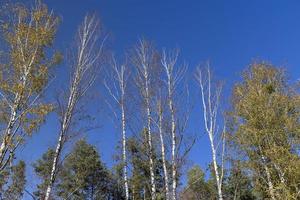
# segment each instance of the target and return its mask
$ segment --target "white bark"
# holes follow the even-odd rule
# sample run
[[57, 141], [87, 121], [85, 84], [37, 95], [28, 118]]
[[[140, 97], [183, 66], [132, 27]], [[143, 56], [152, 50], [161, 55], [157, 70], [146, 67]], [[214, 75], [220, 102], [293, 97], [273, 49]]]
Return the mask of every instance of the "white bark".
[[150, 170], [151, 186], [151, 196], [152, 200], [156, 200], [156, 188], [154, 171], [154, 167], [152, 147], [152, 141], [151, 122], [151, 114], [150, 105], [149, 94], [148, 77], [147, 72], [145, 77], [146, 81], [145, 85], [146, 97], [146, 101], [147, 119], [147, 127], [148, 137], [149, 155]]
[[170, 196], [169, 187], [169, 176], [167, 168], [166, 159], [165, 149], [165, 145], [163, 131], [163, 117], [162, 104], [161, 99], [158, 103], [158, 108], [159, 122], [158, 127], [159, 125], [159, 134], [160, 138], [161, 150], [164, 174], [165, 188], [166, 196], [166, 200], [169, 200]]
[[153, 61], [154, 53], [152, 48], [148, 42], [144, 41], [140, 41], [140, 43], [136, 49], [136, 59], [137, 61], [136, 66], [138, 74], [138, 77], [141, 85], [140, 86], [141, 92], [145, 103], [145, 107], [147, 122], [147, 136], [149, 152], [149, 168], [150, 172], [151, 192], [151, 198], [152, 200], [156, 200], [156, 187], [154, 169], [153, 153], [152, 140], [152, 131], [151, 127], [152, 125], [151, 121], [152, 117], [151, 115], [150, 94], [150, 74], [149, 74], [151, 66]]
[[166, 74], [167, 78], [166, 82], [167, 86], [168, 100], [167, 100], [170, 113], [171, 117], [171, 153], [172, 175], [172, 199], [175, 200], [177, 199], [177, 167], [176, 152], [177, 146], [176, 139], [177, 141], [176, 133], [176, 129], [174, 99], [174, 95], [176, 88], [176, 87], [180, 81], [183, 77], [186, 70], [184, 66], [176, 71], [175, 67], [177, 60], [178, 55], [178, 51], [177, 51], [173, 54], [170, 53], [168, 56], [164, 50], [163, 52], [162, 58], [161, 62]]
[[122, 113], [122, 144], [123, 152], [122, 150], [123, 156], [122, 155], [124, 166], [123, 165], [124, 180], [125, 194], [126, 200], [130, 199], [129, 198], [129, 194], [128, 181], [127, 165], [126, 148], [126, 127], [125, 116], [125, 112], [123, 102], [121, 107]]
[[262, 155], [263, 165], [266, 175], [267, 179], [267, 183], [270, 196], [272, 200], [276, 200], [275, 196], [275, 192], [273, 183], [271, 179], [271, 176], [270, 171], [266, 163], [265, 162], [265, 157], [263, 156]]
[[60, 159], [63, 147], [74, 113], [77, 104], [80, 99], [95, 81], [97, 69], [99, 68], [98, 63], [97, 63], [101, 55], [104, 39], [98, 47], [99, 37], [98, 33], [99, 25], [99, 20], [94, 16], [86, 16], [83, 23], [79, 29], [78, 34], [78, 40], [74, 65], [74, 71], [72, 75], [70, 84], [68, 101], [66, 106], [62, 113], [61, 127], [52, 164], [50, 178], [48, 183], [44, 200], [49, 200], [53, 186], [56, 176], [58, 163]]
[[267, 165], [267, 159], [264, 154], [262, 150], [261, 146], [259, 146], [259, 150], [261, 155], [261, 159], [263, 167], [263, 168], [265, 172], [267, 180], [266, 179], [267, 183], [268, 189], [270, 196], [271, 199], [273, 200], [277, 199], [275, 197], [275, 192], [274, 185], [272, 181], [269, 167]]
[[[216, 180], [218, 195], [218, 199], [223, 200], [222, 188], [223, 176], [223, 169], [224, 145], [225, 145], [224, 141], [224, 137], [223, 133], [221, 138], [219, 139], [223, 141], [222, 147], [221, 164], [221, 169], [219, 169], [217, 158], [217, 147], [215, 144], [215, 138], [217, 135], [217, 122], [219, 103], [220, 96], [222, 88], [221, 86], [216, 86], [213, 95], [212, 92], [212, 85], [211, 74], [209, 66], [207, 66], [205, 75], [207, 77], [203, 77], [204, 75], [202, 69], [198, 68], [196, 76], [198, 83], [200, 87], [202, 101], [205, 129], [208, 135], [210, 143], [212, 155], [213, 165]], [[221, 174], [220, 176], [219, 170], [221, 170]]]
[[175, 120], [172, 97], [170, 93], [171, 91], [169, 86], [169, 107], [171, 114], [171, 124], [172, 142], [172, 199], [174, 200], [178, 199], [176, 198], [177, 180], [177, 174], [176, 157], [176, 145]]
[[[118, 83], [112, 85], [118, 85], [113, 90], [106, 82], [104, 83], [110, 95], [114, 100], [116, 102], [117, 106], [120, 110], [121, 118], [121, 129], [122, 147], [122, 151], [123, 171], [124, 186], [125, 192], [125, 196], [126, 200], [130, 199], [129, 198], [128, 174], [127, 170], [128, 166], [127, 158], [126, 141], [127, 141], [126, 134], [126, 122], [125, 101], [125, 95], [128, 76], [128, 73], [126, 65], [121, 65], [119, 68], [118, 66], [114, 58], [113, 58], [112, 62], [113, 60], [112, 68], [113, 72], [112, 76], [114, 80], [113, 81]], [[114, 117], [118, 118], [117, 116]]]
[[[19, 63], [20, 67], [20, 71], [18, 75], [20, 80], [19, 84], [21, 85], [21, 91], [17, 91], [13, 94], [5, 94], [5, 92], [0, 92], [0, 95], [7, 104], [10, 111], [9, 115], [10, 115], [8, 123], [5, 129], [2, 134], [2, 139], [0, 147], [0, 171], [4, 169], [9, 160], [10, 159], [6, 157], [8, 153], [12, 153], [17, 147], [19, 142], [15, 142], [15, 136], [18, 135], [18, 137], [23, 138], [25, 134], [20, 134], [18, 131], [21, 125], [21, 123], [19, 119], [35, 106], [42, 92], [35, 94], [30, 93], [32, 92], [24, 91], [28, 88], [29, 77], [33, 67], [37, 59], [37, 50], [41, 46], [37, 44], [33, 45], [28, 44], [29, 36], [30, 38], [29, 31], [31, 29], [44, 28], [45, 32], [53, 29], [57, 22], [53, 17], [51, 12], [47, 21], [43, 24], [39, 24], [33, 23], [34, 19], [34, 15], [32, 13], [37, 11], [41, 9], [39, 2], [36, 6], [30, 11], [29, 18], [23, 16], [19, 12], [14, 20], [14, 29], [24, 23], [26, 23], [28, 27], [28, 32], [24, 38], [17, 37], [16, 40], [17, 40], [15, 44], [11, 44], [11, 49], [15, 49], [20, 51], [20, 57], [21, 63]], [[25, 56], [24, 51], [26, 51], [29, 56]], [[21, 101], [24, 101], [22, 105], [21, 106]]]
[[281, 183], [284, 185], [286, 184], [286, 180], [284, 174], [284, 173], [281, 168], [280, 166], [275, 163], [273, 164], [275, 169], [276, 169], [277, 172]]

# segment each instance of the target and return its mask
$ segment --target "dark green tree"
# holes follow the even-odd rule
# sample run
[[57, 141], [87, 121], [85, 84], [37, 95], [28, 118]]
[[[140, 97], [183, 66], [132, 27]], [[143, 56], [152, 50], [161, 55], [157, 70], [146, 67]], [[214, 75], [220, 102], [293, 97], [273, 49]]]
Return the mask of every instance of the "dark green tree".
[[[130, 191], [130, 195], [132, 199], [140, 200], [145, 199], [151, 199], [151, 185], [150, 181], [149, 160], [149, 153], [148, 144], [146, 136], [146, 129], [140, 135], [133, 137], [129, 138], [127, 142], [128, 152], [128, 159], [131, 169], [132, 167], [131, 174], [129, 181]], [[164, 199], [164, 186], [162, 159], [158, 156], [159, 154], [158, 148], [156, 148], [156, 145], [153, 145], [153, 149], [152, 153], [154, 164], [155, 179], [156, 185], [157, 199]], [[171, 166], [168, 164], [169, 168]]]
[[25, 168], [26, 166], [24, 161], [20, 161], [14, 166], [10, 167], [10, 169], [5, 171], [2, 171], [0, 177], [0, 199], [9, 200], [17, 200], [21, 199], [24, 193], [25, 186], [26, 182], [25, 175]]
[[101, 161], [99, 154], [94, 146], [90, 145], [84, 140], [79, 140], [76, 144], [70, 155], [66, 159], [63, 165], [60, 175], [58, 176], [57, 195], [63, 199], [80, 200], [91, 199], [100, 200], [109, 199], [113, 199], [115, 194], [114, 185], [114, 181], [113, 177], [109, 171]]
[[55, 153], [53, 149], [48, 149], [42, 156], [42, 158], [36, 161], [33, 165], [34, 170], [37, 175], [41, 180], [41, 183], [37, 185], [37, 191], [34, 192], [34, 195], [39, 199], [43, 199], [45, 195], [47, 185], [50, 178], [52, 163], [53, 158]]
[[254, 189], [251, 180], [243, 170], [239, 163], [237, 162], [232, 166], [228, 175], [226, 178], [226, 181], [224, 185], [225, 195], [225, 199], [232, 200], [249, 200], [260, 199], [256, 197], [254, 195]]
[[188, 182], [186, 187], [185, 187], [181, 193], [181, 199], [186, 200], [202, 200], [207, 199], [205, 200], [216, 199], [217, 197], [216, 191], [215, 188], [210, 184], [215, 182], [213, 181], [207, 182], [205, 179], [205, 174], [200, 167], [201, 166], [195, 165], [188, 172]]

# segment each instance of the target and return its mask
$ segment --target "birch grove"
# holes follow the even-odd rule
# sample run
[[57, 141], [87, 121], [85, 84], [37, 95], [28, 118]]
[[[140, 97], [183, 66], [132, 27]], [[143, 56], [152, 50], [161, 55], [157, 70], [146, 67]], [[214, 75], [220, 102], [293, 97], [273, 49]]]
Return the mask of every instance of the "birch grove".
[[83, 22], [79, 29], [76, 38], [77, 39], [76, 44], [74, 55], [74, 61], [70, 61], [73, 63], [72, 68], [71, 80], [70, 81], [68, 99], [65, 105], [62, 106], [61, 125], [59, 133], [52, 165], [50, 177], [45, 196], [44, 200], [49, 200], [53, 185], [55, 181], [58, 168], [57, 168], [60, 161], [63, 146], [66, 141], [66, 137], [73, 119], [77, 104], [82, 98], [95, 81], [97, 73], [99, 70], [100, 65], [99, 60], [103, 54], [103, 48], [104, 40], [100, 33], [100, 22], [98, 18], [94, 15], [86, 15]]
[[[165, 35], [165, 30], [154, 28], [161, 23], [169, 22], [168, 28], [178, 27], [178, 20], [154, 20], [157, 16], [146, 12], [137, 19], [144, 23], [144, 17], [151, 17], [151, 32], [147, 33], [148, 27], [134, 25], [135, 29], [127, 29], [136, 11], [130, 7], [122, 7], [122, 12], [110, 12], [112, 8], [105, 3], [76, 2], [82, 6], [69, 22], [70, 12], [56, 13], [40, 0], [32, 1], [5, 0], [0, 2], [0, 200], [19, 200], [23, 199], [58, 200], [198, 200], [206, 199], [233, 200], [247, 199], [296, 200], [300, 199], [300, 85], [293, 75], [297, 73], [296, 68], [275, 65], [264, 61], [251, 62], [248, 66], [231, 72], [232, 66], [222, 69], [227, 61], [214, 70], [206, 63], [195, 68], [187, 66], [194, 66], [194, 51], [166, 50], [172, 40], [182, 34]], [[104, 21], [116, 24], [108, 24], [116, 39], [109, 37], [97, 14], [85, 14], [72, 39], [68, 37], [81, 12], [92, 5], [94, 10], [103, 9]], [[150, 36], [156, 33], [158, 43], [142, 39], [132, 44], [132, 38], [139, 38], [141, 33]], [[231, 80], [225, 89], [222, 82], [215, 79], [213, 71]], [[69, 3], [48, 2], [52, 6], [57, 4], [64, 10]], [[163, 7], [163, 15], [172, 13], [159, 3], [157, 12]], [[69, 40], [74, 41], [66, 53], [63, 47]], [[149, 4], [140, 3], [138, 8], [150, 10]], [[194, 38], [185, 37], [180, 43]], [[242, 59], [233, 56], [229, 59]]]

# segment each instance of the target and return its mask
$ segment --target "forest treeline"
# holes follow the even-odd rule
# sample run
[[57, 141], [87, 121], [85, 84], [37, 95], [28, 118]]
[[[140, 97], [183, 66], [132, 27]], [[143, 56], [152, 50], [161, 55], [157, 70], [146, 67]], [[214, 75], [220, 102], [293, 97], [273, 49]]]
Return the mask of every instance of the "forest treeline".
[[[179, 50], [158, 49], [153, 42], [141, 39], [123, 56], [115, 56], [108, 47], [109, 35], [104, 30], [100, 20], [95, 14], [86, 14], [74, 35], [73, 42], [68, 50], [57, 50], [54, 44], [61, 21], [58, 14], [52, 11], [41, 0], [31, 4], [17, 3], [1, 3], [0, 18], [1, 43], [0, 56], [0, 122], [1, 126], [0, 145], [0, 199], [7, 200], [32, 199], [47, 200], [54, 199], [83, 200], [91, 199], [98, 200], [202, 200], [249, 200], [253, 199], [292, 200], [300, 199], [300, 107], [299, 84], [291, 82], [285, 69], [266, 62], [254, 62], [244, 69], [239, 81], [233, 85], [231, 95], [224, 101], [222, 93], [224, 83], [216, 79], [208, 63], [199, 66], [193, 71], [180, 61]], [[112, 119], [119, 139], [115, 155], [113, 168], [109, 168], [102, 162], [99, 151], [100, 147], [88, 143], [84, 136], [93, 128], [91, 121], [94, 116], [87, 112], [89, 105], [88, 97], [97, 91], [102, 95], [96, 101], [108, 111], [107, 118]], [[58, 126], [51, 135], [56, 141], [55, 146], [50, 146], [35, 163], [29, 163], [18, 156], [18, 150], [30, 140], [32, 135], [40, 132], [40, 127], [48, 123], [49, 113], [55, 113]], [[211, 162], [204, 170], [189, 159], [189, 152], [200, 139], [187, 131], [190, 123], [203, 124], [204, 135], [209, 143]], [[55, 80], [58, 67], [70, 75], [59, 95], [51, 88]], [[190, 102], [190, 93], [197, 94], [196, 102], [201, 108], [198, 120], [188, 121], [193, 107]], [[193, 87], [189, 87], [186, 80], [188, 75], [193, 77]], [[29, 169], [36, 175], [35, 181], [26, 176]], [[26, 186], [38, 181], [33, 190]], [[187, 181], [182, 180], [187, 174]], [[202, 135], [202, 129], [197, 134]], [[226, 106], [222, 102], [229, 102]]]

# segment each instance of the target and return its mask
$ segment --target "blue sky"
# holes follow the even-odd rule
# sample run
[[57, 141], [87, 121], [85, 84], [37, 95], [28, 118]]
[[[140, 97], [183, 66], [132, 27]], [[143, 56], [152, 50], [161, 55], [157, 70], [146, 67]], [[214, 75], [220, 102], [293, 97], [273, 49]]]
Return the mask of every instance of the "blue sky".
[[[101, 18], [106, 30], [111, 36], [110, 41], [112, 49], [119, 55], [132, 46], [141, 37], [154, 41], [158, 48], [174, 48], [179, 47], [181, 51], [180, 58], [189, 64], [189, 74], [193, 73], [197, 64], [209, 60], [218, 78], [226, 81], [226, 97], [235, 81], [238, 81], [242, 70], [254, 60], [264, 60], [276, 65], [286, 67], [291, 80], [294, 81], [300, 77], [300, 2], [295, 0], [285, 1], [263, 0], [229, 0], [225, 1], [215, 0], [193, 0], [187, 1], [167, 0], [163, 1], [155, 0], [150, 1], [140, 0], [45, 0], [49, 7], [62, 17], [62, 22], [59, 28], [55, 46], [60, 49], [65, 49], [69, 44], [79, 23], [87, 12], [97, 12]], [[112, 155], [115, 151], [115, 146], [118, 136], [110, 120], [105, 119], [105, 114], [101, 113], [101, 108], [97, 108], [98, 103], [93, 102], [98, 120], [102, 122], [102, 128], [94, 131], [88, 135], [89, 140], [99, 148], [103, 160], [108, 166], [112, 166]], [[30, 162], [36, 160], [49, 147], [53, 146], [57, 137], [57, 124], [55, 115], [51, 115], [48, 121], [37, 134], [32, 137], [28, 144], [21, 149], [20, 158]], [[204, 136], [200, 100], [191, 114], [189, 132], [203, 134], [188, 156], [193, 163], [198, 164], [204, 167], [210, 162], [210, 153], [208, 139]], [[63, 85], [67, 78], [66, 66], [62, 65], [58, 69], [58, 82]], [[28, 189], [32, 190], [36, 180], [30, 168], [28, 174]], [[199, 101], [197, 88], [192, 84], [190, 93]], [[228, 104], [228, 98], [224, 98], [223, 103]]]

